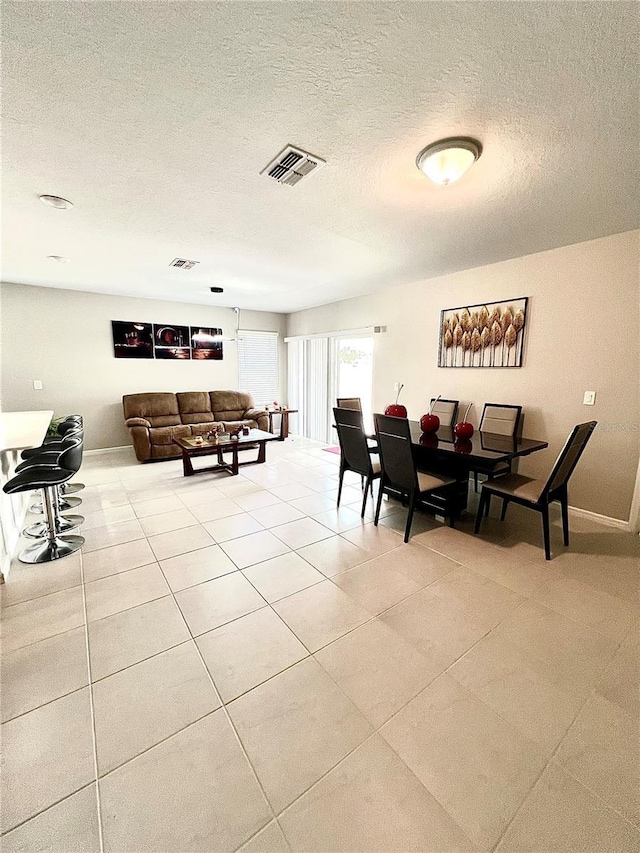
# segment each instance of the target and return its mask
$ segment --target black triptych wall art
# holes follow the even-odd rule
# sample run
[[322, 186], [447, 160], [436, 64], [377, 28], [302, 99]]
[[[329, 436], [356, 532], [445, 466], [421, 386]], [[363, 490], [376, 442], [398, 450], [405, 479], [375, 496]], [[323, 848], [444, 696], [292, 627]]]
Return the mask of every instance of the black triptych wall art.
[[117, 321], [112, 321], [114, 352], [116, 358], [187, 360], [223, 360], [222, 328], [196, 327]]

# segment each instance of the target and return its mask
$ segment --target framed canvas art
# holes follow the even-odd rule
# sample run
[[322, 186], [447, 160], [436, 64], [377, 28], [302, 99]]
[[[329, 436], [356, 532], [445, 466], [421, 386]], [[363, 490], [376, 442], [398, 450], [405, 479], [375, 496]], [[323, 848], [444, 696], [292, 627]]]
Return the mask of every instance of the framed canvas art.
[[112, 321], [112, 329], [114, 348], [114, 354], [116, 358], [153, 359], [153, 333], [151, 324], [121, 321]]
[[485, 367], [522, 367], [527, 312], [528, 296], [516, 299], [465, 306], [441, 311], [438, 366], [462, 368]]
[[219, 339], [222, 335], [222, 328], [200, 327], [190, 327], [190, 337], [192, 352], [192, 359], [197, 360], [223, 360], [223, 342]]
[[169, 359], [186, 360], [191, 358], [191, 354], [189, 332], [189, 327], [185, 326], [171, 325], [164, 325], [154, 324], [153, 328], [154, 348], [154, 354], [156, 359]]

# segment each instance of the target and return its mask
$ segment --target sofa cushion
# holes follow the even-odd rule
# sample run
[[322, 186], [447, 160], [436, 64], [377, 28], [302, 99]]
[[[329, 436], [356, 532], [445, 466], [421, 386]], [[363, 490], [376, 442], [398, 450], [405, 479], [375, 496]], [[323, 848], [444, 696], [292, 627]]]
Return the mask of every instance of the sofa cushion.
[[133, 417], [144, 418], [149, 421], [152, 427], [161, 427], [181, 424], [176, 394], [171, 393], [157, 392], [134, 394], [123, 396], [123, 404], [125, 420]]
[[223, 421], [225, 431], [229, 432], [239, 427], [247, 425], [252, 428], [258, 428], [258, 425], [256, 421], [251, 419], [240, 419], [236, 420], [227, 420]]
[[152, 428], [149, 432], [151, 444], [154, 446], [161, 445], [171, 445], [174, 437], [191, 437], [191, 429], [189, 425], [177, 425], [164, 427]]
[[211, 422], [214, 420], [210, 404], [210, 396], [209, 392], [194, 392], [180, 392], [176, 394], [182, 424], [193, 424]]
[[253, 400], [249, 393], [228, 390], [224, 391], [210, 391], [211, 409], [216, 420], [235, 420], [243, 418], [245, 411], [254, 407]]

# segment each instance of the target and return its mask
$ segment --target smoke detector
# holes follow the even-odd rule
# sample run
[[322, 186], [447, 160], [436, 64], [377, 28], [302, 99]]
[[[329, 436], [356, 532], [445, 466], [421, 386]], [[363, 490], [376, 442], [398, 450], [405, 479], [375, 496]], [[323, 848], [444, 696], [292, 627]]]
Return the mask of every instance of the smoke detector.
[[170, 262], [169, 266], [185, 270], [190, 270], [200, 263], [199, 261], [183, 259], [181, 258], [176, 258]]
[[289, 145], [259, 173], [281, 184], [288, 186], [295, 186], [302, 180], [326, 164], [324, 160], [314, 155]]

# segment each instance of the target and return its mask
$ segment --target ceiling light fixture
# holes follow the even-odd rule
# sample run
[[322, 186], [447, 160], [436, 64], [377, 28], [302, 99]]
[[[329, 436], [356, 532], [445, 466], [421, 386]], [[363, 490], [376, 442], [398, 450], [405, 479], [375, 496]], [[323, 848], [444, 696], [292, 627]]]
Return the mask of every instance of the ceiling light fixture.
[[70, 263], [70, 259], [64, 256], [50, 255], [51, 256], [47, 256], [47, 258], [58, 262], [63, 264]]
[[447, 186], [462, 177], [463, 175], [480, 156], [482, 152], [482, 146], [477, 140], [464, 137], [456, 137], [443, 140], [430, 144], [421, 151], [416, 160], [416, 165], [433, 183], [443, 186]]
[[210, 292], [213, 293], [223, 293], [224, 291], [225, 290], [221, 287], [217, 286], [214, 286], [210, 287]]
[[44, 194], [39, 196], [39, 200], [45, 204], [56, 209], [69, 209], [73, 207], [73, 203], [66, 199], [53, 195]]

